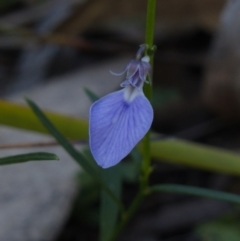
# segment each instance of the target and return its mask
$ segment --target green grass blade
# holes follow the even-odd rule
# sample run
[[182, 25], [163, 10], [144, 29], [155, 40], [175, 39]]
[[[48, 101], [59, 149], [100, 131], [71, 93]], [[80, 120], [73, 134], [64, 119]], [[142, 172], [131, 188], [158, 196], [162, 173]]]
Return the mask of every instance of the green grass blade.
[[98, 100], [99, 98], [99, 96], [98, 96], [93, 92], [87, 88], [84, 88], [84, 90], [86, 94], [92, 103], [93, 102], [94, 102]]
[[31, 108], [35, 114], [41, 122], [46, 128], [52, 136], [54, 136], [57, 141], [58, 141], [60, 145], [62, 145], [67, 152], [84, 168], [85, 172], [86, 171], [92, 176], [94, 177], [100, 174], [96, 173], [96, 170], [92, 166], [81, 153], [77, 151], [67, 139], [62, 135], [48, 119], [44, 114], [37, 106], [35, 103], [28, 99], [26, 99], [26, 100], [28, 104]]
[[[119, 208], [116, 204], [102, 188], [101, 194], [100, 207], [100, 241], [104, 241], [109, 240], [110, 236], [111, 237], [116, 226], [119, 214]], [[121, 175], [120, 165], [115, 166], [107, 169], [102, 169], [102, 180], [115, 195], [120, 201], [121, 191], [122, 180]]]
[[72, 156], [74, 160], [76, 160], [78, 164], [80, 164], [85, 171], [95, 179], [114, 201], [118, 204], [121, 209], [123, 209], [123, 205], [120, 201], [105, 184], [101, 179], [98, 171], [99, 169], [93, 167], [84, 156], [84, 155], [77, 151], [71, 144], [55, 127], [49, 120], [35, 103], [28, 99], [26, 99], [27, 102], [30, 107], [41, 122], [44, 125], [51, 135], [55, 137], [55, 138], [64, 149]]
[[137, 170], [139, 173], [141, 169], [141, 165], [143, 158], [138, 148], [136, 147], [134, 147], [130, 154], [131, 157], [135, 165], [136, 170]]
[[[116, 226], [118, 217], [119, 215], [119, 206], [115, 203], [104, 189], [101, 190], [100, 205], [100, 241], [105, 241], [109, 239], [111, 237], [114, 230]], [[102, 180], [105, 184], [113, 193], [120, 201], [121, 191], [122, 181], [121, 168], [121, 164], [114, 167], [106, 169], [102, 169], [101, 172]], [[84, 90], [87, 95], [92, 102], [98, 101], [99, 97], [89, 89], [85, 88]]]
[[240, 155], [233, 152], [207, 146], [186, 141], [174, 139], [168, 139], [170, 140], [156, 141], [151, 142], [151, 154], [154, 159], [179, 164], [181, 164], [197, 168], [231, 174], [240, 175]]
[[181, 185], [173, 184], [162, 184], [158, 185], [155, 185], [149, 188], [150, 192], [161, 192], [176, 193], [190, 195], [199, 196], [218, 200], [225, 201], [237, 204], [240, 204], [240, 195], [233, 194], [214, 190], [196, 187], [190, 186]]
[[34, 153], [31, 153], [16, 155], [4, 157], [0, 158], [0, 165], [6, 165], [20, 163], [31, 161], [36, 161], [53, 160], [59, 160], [58, 156], [54, 154], [50, 153], [42, 152], [38, 152]]
[[[0, 108], [1, 112], [0, 119], [0, 124], [37, 132], [44, 133], [49, 133], [42, 125], [37, 118], [33, 113], [29, 107], [22, 105], [0, 100]], [[88, 124], [86, 120], [81, 119], [67, 116], [67, 115], [60, 114], [48, 111], [45, 111], [47, 116], [61, 132], [65, 137], [73, 139], [88, 139]], [[75, 131], [79, 129], [81, 131]]]

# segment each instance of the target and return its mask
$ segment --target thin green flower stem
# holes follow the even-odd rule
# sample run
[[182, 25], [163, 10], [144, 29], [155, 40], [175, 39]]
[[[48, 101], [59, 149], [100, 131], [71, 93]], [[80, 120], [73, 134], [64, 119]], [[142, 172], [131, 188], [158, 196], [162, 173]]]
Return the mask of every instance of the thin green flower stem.
[[[148, 47], [147, 54], [149, 55], [150, 59], [150, 63], [153, 69], [153, 53], [152, 49], [153, 49], [154, 34], [155, 26], [155, 16], [156, 4], [156, 0], [148, 0], [147, 12], [146, 27], [145, 43], [146, 43]], [[143, 157], [142, 168], [141, 170], [142, 172], [140, 180], [141, 190], [143, 191], [147, 188], [149, 176], [151, 172], [151, 167], [150, 146], [150, 132], [148, 132], [143, 139], [142, 144], [143, 142]], [[150, 84], [145, 84], [144, 87], [144, 91], [145, 95], [151, 103], [152, 95], [152, 84], [150, 79]]]
[[153, 46], [154, 37], [155, 25], [155, 18], [156, 4], [156, 0], [148, 0], [147, 13], [146, 22], [146, 26], [145, 43], [150, 47], [148, 48], [152, 48]]
[[135, 213], [139, 206], [143, 200], [144, 196], [144, 192], [143, 194], [140, 190], [136, 196], [133, 201], [129, 208], [128, 209], [125, 213], [123, 213], [121, 222], [119, 224], [116, 228], [112, 236], [109, 240], [110, 241], [116, 241], [119, 236], [119, 235], [130, 220]]
[[[130, 206], [126, 211], [122, 213], [122, 218], [120, 222], [109, 241], [115, 241], [119, 236], [123, 229], [130, 220], [142, 202], [145, 196], [149, 194], [148, 189], [148, 182], [149, 176], [151, 172], [151, 168], [150, 145], [150, 132], [148, 132], [143, 139], [142, 144], [143, 142], [143, 160], [141, 170], [140, 184], [140, 188], [136, 196]], [[146, 33], [145, 42], [148, 46], [147, 53], [150, 58], [150, 63], [153, 67], [153, 47], [155, 19], [156, 0], [148, 0], [147, 12], [146, 27]], [[144, 87], [144, 91], [145, 95], [151, 103], [152, 95], [152, 85], [147, 83]]]

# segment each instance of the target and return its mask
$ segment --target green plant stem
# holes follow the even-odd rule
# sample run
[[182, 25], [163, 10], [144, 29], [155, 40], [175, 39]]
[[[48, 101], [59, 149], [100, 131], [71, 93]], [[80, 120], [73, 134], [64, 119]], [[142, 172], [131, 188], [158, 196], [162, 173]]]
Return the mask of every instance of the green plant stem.
[[[150, 144], [150, 132], [148, 132], [143, 139], [142, 144], [143, 142], [143, 159], [141, 169], [140, 188], [137, 194], [129, 208], [122, 215], [122, 219], [116, 229], [109, 241], [115, 241], [123, 229], [135, 213], [147, 193], [149, 176], [151, 172], [151, 167]], [[147, 53], [150, 58], [150, 63], [153, 67], [153, 48], [154, 32], [155, 18], [156, 0], [148, 0], [147, 12], [146, 27], [146, 33], [145, 42], [148, 46]], [[148, 84], [144, 86], [144, 91], [145, 95], [151, 103], [152, 95], [152, 84]]]
[[[146, 26], [146, 30], [145, 43], [147, 44], [148, 48], [147, 52], [148, 52], [150, 59], [150, 63], [153, 69], [153, 52], [151, 51], [153, 47], [154, 36], [155, 22], [155, 18], [156, 0], [148, 0], [147, 13]], [[140, 180], [141, 190], [142, 191], [147, 188], [149, 176], [151, 172], [151, 168], [150, 166], [151, 162], [150, 151], [150, 132], [148, 132], [143, 139], [142, 144], [143, 142], [143, 157], [142, 168], [141, 170], [142, 172]], [[152, 84], [145, 84], [144, 87], [144, 91], [145, 95], [151, 103], [152, 95]]]
[[159, 184], [161, 185], [157, 185], [150, 187], [149, 188], [149, 193], [155, 192], [159, 192], [176, 193], [190, 195], [201, 197], [209, 198], [218, 200], [223, 201], [232, 202], [230, 203], [240, 204], [240, 195], [225, 192], [213, 190], [210, 189], [193, 186], [188, 186], [176, 184]]
[[123, 213], [121, 222], [119, 224], [115, 230], [112, 236], [109, 240], [110, 241], [115, 241], [119, 236], [119, 235], [130, 220], [135, 213], [142, 201], [144, 197], [144, 195], [140, 190], [136, 196], [133, 201], [129, 208], [128, 209], [125, 213]]
[[155, 23], [155, 16], [156, 4], [156, 0], [148, 0], [147, 13], [146, 26], [145, 43], [150, 47], [148, 48], [152, 48], [154, 39]]

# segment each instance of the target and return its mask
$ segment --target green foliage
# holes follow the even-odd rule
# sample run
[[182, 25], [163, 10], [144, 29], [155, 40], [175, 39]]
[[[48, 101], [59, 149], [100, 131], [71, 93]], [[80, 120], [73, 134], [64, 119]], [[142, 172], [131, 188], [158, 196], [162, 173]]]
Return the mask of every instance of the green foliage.
[[49, 132], [59, 143], [72, 157], [90, 176], [96, 181], [97, 181], [105, 191], [122, 210], [123, 208], [122, 204], [120, 201], [116, 196], [108, 187], [101, 178], [98, 166], [96, 164], [95, 166], [86, 159], [84, 155], [77, 151], [71, 144], [57, 129], [45, 115], [38, 107], [35, 103], [28, 99], [26, 99], [27, 102], [35, 114], [41, 122]]
[[91, 102], [94, 102], [98, 100], [99, 98], [97, 95], [87, 88], [84, 88], [84, 90], [86, 94], [89, 98]]
[[[84, 196], [85, 194], [84, 200], [88, 199], [88, 203], [99, 200], [99, 195], [101, 192], [100, 199], [100, 240], [103, 241], [108, 240], [111, 236], [117, 222], [119, 214], [119, 206], [115, 203], [103, 188], [100, 193], [96, 191], [99, 190], [99, 186], [96, 182], [94, 183], [85, 176], [87, 175], [82, 175], [81, 180], [88, 185], [87, 186], [91, 185], [91, 189], [87, 189], [85, 184], [85, 191]], [[120, 165], [107, 169], [101, 169], [101, 176], [102, 180], [105, 184], [113, 193], [120, 201], [121, 190], [121, 186], [123, 177], [131, 178], [131, 174], [127, 173], [125, 175], [124, 171], [127, 169], [121, 165]], [[94, 163], [96, 165], [91, 153], [89, 149], [87, 148], [83, 150], [83, 154], [87, 157], [90, 163]], [[93, 189], [96, 192], [92, 192]], [[86, 183], [87, 179], [89, 181]]]
[[203, 224], [198, 227], [196, 231], [197, 235], [199, 236], [201, 241], [239, 241], [240, 239], [240, 231], [239, 226], [240, 228], [240, 222], [238, 217], [229, 217], [231, 218], [226, 218], [206, 223]]
[[[231, 174], [234, 175], [240, 175], [240, 155], [233, 152], [224, 150], [177, 139], [163, 139], [165, 140], [153, 141], [151, 143], [151, 157], [156, 160], [169, 162], [177, 164], [185, 165], [201, 169]], [[4, 101], [0, 101], [0, 107], [1, 111], [0, 120], [1, 124], [42, 133], [49, 133], [49, 131], [41, 125], [41, 123], [28, 107]], [[46, 114], [48, 117], [61, 132], [63, 136], [73, 139], [79, 139], [86, 140], [88, 137], [88, 126], [87, 121], [80, 119], [48, 111]], [[133, 159], [137, 162], [135, 164], [140, 163], [139, 158], [140, 154], [138, 153], [138, 157]], [[136, 156], [136, 150], [131, 155], [132, 157]], [[141, 146], [139, 148], [141, 151]]]
[[225, 201], [237, 204], [240, 204], [240, 195], [233, 194], [219, 191], [217, 191], [210, 189], [201, 188], [197, 187], [189, 186], [174, 184], [158, 184], [160, 185], [155, 185], [149, 188], [150, 193], [153, 192], [166, 192], [183, 194], [190, 195], [199, 196], [218, 200]]
[[132, 159], [134, 162], [135, 168], [138, 173], [140, 172], [142, 160], [143, 159], [139, 150], [136, 146], [131, 152], [130, 155]]
[[[231, 174], [234, 175], [240, 175], [240, 155], [233, 152], [194, 143], [177, 139], [163, 139], [165, 140], [153, 141], [151, 143], [151, 157], [156, 160], [169, 162], [177, 164], [185, 165], [201, 169]], [[42, 133], [49, 133], [49, 131], [41, 125], [41, 123], [28, 107], [4, 101], [0, 101], [0, 107], [1, 111], [0, 120], [1, 124]], [[46, 114], [48, 117], [61, 132], [63, 136], [73, 139], [81, 139], [86, 140], [88, 137], [88, 126], [87, 121], [72, 117], [47, 111]], [[136, 150], [130, 155], [133, 157], [137, 155], [139, 156], [133, 159], [137, 162], [135, 163], [140, 163], [139, 159], [140, 153], [136, 154]]]
[[[109, 239], [112, 235], [117, 223], [119, 214], [119, 208], [113, 200], [111, 199], [106, 191], [102, 189], [101, 194], [100, 216], [100, 241], [104, 241], [109, 240]], [[102, 169], [102, 179], [103, 181], [108, 187], [116, 196], [120, 201], [121, 199], [121, 192], [122, 178], [120, 169], [120, 165], [119, 165], [106, 169]]]
[[[27, 107], [22, 105], [0, 100], [0, 107], [1, 111], [0, 120], [0, 124], [37, 132], [49, 134], [49, 132], [44, 127], [31, 110], [31, 109]], [[88, 135], [88, 125], [87, 121], [77, 118], [55, 113], [54, 112], [46, 111], [47, 116], [61, 132], [65, 137], [75, 139], [87, 139]], [[75, 130], [80, 130], [79, 132]]]
[[82, 171], [78, 172], [76, 177], [78, 182], [80, 186], [80, 188], [73, 205], [73, 209], [71, 215], [74, 219], [81, 223], [82, 222], [89, 225], [93, 226], [97, 226], [99, 222], [99, 214], [98, 205], [100, 194], [100, 186], [98, 182], [97, 182], [88, 174], [85, 172]]
[[37, 152], [35, 153], [31, 153], [16, 155], [4, 157], [0, 158], [0, 165], [5, 165], [21, 163], [25, 162], [34, 161], [52, 160], [59, 160], [59, 158], [54, 154], [43, 152]]
[[55, 127], [50, 121], [36, 105], [30, 100], [26, 99], [27, 102], [34, 112], [41, 122], [46, 128], [52, 136], [54, 136], [59, 143], [59, 144], [63, 146], [66, 151], [84, 168], [85, 172], [86, 170], [92, 177], [98, 176], [97, 169], [98, 168], [95, 168], [91, 165], [89, 163], [83, 155], [74, 148], [71, 144]]
[[207, 170], [214, 171], [236, 175], [240, 175], [240, 155], [236, 153], [224, 150], [190, 142], [176, 139], [166, 139], [161, 141], [153, 141], [151, 144], [151, 154], [154, 159], [158, 160], [162, 160], [173, 163], [177, 164], [181, 164]]

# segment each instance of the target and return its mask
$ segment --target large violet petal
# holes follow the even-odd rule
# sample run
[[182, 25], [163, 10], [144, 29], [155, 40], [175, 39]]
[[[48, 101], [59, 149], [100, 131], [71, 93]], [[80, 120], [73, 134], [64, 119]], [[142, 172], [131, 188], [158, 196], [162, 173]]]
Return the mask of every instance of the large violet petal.
[[125, 157], [126, 157], [133, 148], [144, 136], [150, 127], [153, 119], [153, 111], [149, 102], [142, 92], [137, 90], [138, 94], [134, 93], [134, 98], [127, 101], [124, 99], [126, 95], [125, 89], [110, 94], [100, 99], [91, 106], [90, 113], [90, 125], [89, 129], [90, 135], [90, 149], [96, 161], [101, 167], [106, 168], [113, 166], [120, 162]]

